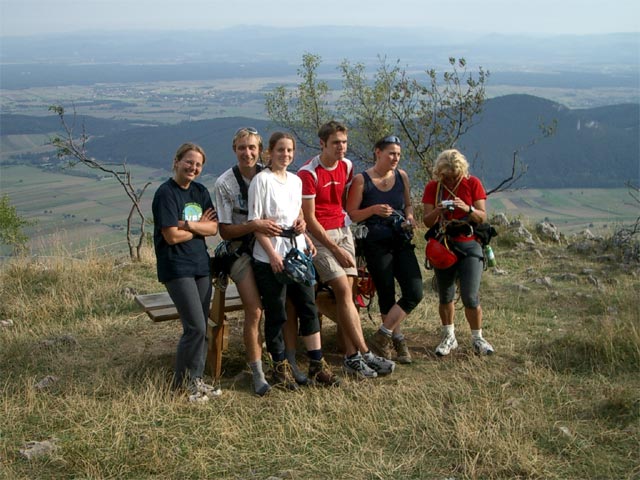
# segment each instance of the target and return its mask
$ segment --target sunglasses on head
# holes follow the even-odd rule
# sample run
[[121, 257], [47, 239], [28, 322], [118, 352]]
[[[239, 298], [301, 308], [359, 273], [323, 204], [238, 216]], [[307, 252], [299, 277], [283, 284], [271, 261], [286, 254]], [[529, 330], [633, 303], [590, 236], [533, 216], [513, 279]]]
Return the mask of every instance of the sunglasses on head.
[[401, 143], [400, 138], [394, 135], [393, 136], [389, 136], [385, 137], [382, 139], [382, 143], [395, 144], [396, 144], [400, 145]]
[[241, 133], [242, 132], [246, 132], [249, 134], [256, 135], [258, 134], [258, 130], [256, 128], [252, 127], [241, 127], [235, 132], [234, 137]]

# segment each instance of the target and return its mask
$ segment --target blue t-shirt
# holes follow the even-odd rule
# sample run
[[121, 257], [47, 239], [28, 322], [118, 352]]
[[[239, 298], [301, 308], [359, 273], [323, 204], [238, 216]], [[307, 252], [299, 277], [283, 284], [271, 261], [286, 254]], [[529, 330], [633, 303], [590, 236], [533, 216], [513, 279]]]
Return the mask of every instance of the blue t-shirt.
[[191, 222], [199, 221], [204, 211], [213, 206], [209, 192], [205, 186], [196, 182], [192, 182], [187, 189], [181, 188], [172, 178], [160, 185], [155, 194], [152, 204], [154, 224], [154, 243], [157, 261], [157, 271], [159, 282], [165, 282], [178, 278], [210, 275], [209, 258], [205, 238], [201, 236], [195, 236], [191, 240], [173, 245], [169, 245], [165, 240], [161, 232], [162, 228], [174, 226], [178, 227], [178, 220], [187, 220]]

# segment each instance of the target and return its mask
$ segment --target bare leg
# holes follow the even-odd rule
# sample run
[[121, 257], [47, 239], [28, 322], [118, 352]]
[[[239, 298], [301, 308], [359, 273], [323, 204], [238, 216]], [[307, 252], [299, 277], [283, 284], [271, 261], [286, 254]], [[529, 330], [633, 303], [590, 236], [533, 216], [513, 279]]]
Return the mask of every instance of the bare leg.
[[359, 314], [353, 300], [353, 291], [354, 277], [342, 276], [329, 282], [336, 298], [336, 309], [337, 323], [340, 325], [343, 337], [346, 355], [350, 356], [354, 354], [358, 351], [367, 352], [368, 348], [364, 339]]
[[245, 320], [244, 318], [243, 338], [248, 362], [251, 363], [261, 360], [262, 350], [260, 338], [259, 326], [262, 313], [262, 306], [253, 273], [250, 269], [241, 281], [236, 284], [243, 304]]
[[442, 325], [451, 325], [454, 323], [455, 311], [455, 306], [453, 302], [445, 304], [439, 304], [439, 313]]
[[475, 308], [471, 308], [465, 307], [465, 315], [468, 322], [471, 330], [478, 330], [482, 328], [482, 312], [481, 305]]
[[305, 347], [307, 351], [321, 350], [321, 336], [319, 331], [315, 333], [307, 336], [302, 337]]
[[407, 315], [398, 304], [394, 304], [387, 314], [382, 316], [383, 321], [383, 325], [388, 329], [394, 331], [399, 328], [401, 322]]

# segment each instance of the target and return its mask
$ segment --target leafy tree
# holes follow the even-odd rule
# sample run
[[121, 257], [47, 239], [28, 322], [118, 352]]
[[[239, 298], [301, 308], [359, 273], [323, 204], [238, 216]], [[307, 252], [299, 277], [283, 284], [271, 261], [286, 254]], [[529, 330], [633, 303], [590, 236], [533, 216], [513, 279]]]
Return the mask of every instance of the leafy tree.
[[[141, 188], [137, 190], [132, 183], [131, 172], [125, 161], [118, 165], [107, 164], [99, 161], [89, 156], [86, 149], [86, 145], [89, 138], [83, 127], [81, 134], [76, 137], [72, 126], [66, 121], [64, 107], [57, 105], [49, 106], [49, 110], [54, 112], [58, 115], [64, 132], [62, 136], [56, 136], [51, 139], [51, 143], [57, 148], [57, 157], [62, 158], [68, 158], [70, 167], [80, 163], [92, 169], [96, 169], [108, 174], [117, 180], [130, 200], [131, 206], [127, 219], [126, 235], [130, 258], [134, 261], [141, 261], [141, 251], [146, 234], [145, 230], [146, 218], [141, 207], [141, 200], [147, 188], [152, 182], [148, 182]], [[139, 227], [137, 239], [135, 238], [133, 228], [134, 216], [137, 216], [137, 223]]]
[[376, 140], [386, 135], [397, 134], [403, 142], [407, 167], [416, 181], [424, 183], [431, 178], [434, 159], [441, 150], [454, 147], [457, 141], [472, 125], [473, 117], [481, 111], [485, 98], [485, 83], [489, 74], [481, 66], [476, 73], [469, 71], [465, 59], [449, 58], [449, 70], [440, 75], [435, 69], [426, 70], [424, 80], [412, 76], [397, 62], [391, 66], [384, 58], [370, 81], [364, 64], [343, 61], [339, 67], [342, 77], [343, 90], [331, 106], [330, 100], [336, 96], [330, 92], [327, 82], [318, 79], [317, 69], [321, 61], [320, 56], [305, 52], [298, 73], [301, 81], [294, 90], [279, 86], [266, 96], [266, 111], [271, 120], [291, 131], [300, 143], [308, 147], [317, 148], [317, 131], [320, 125], [333, 118], [343, 120], [350, 128], [350, 150], [355, 158], [366, 163], [372, 162], [371, 147]]
[[22, 227], [30, 225], [31, 222], [23, 218], [17, 213], [16, 208], [10, 202], [9, 196], [5, 194], [0, 199], [0, 244], [6, 245], [12, 247], [15, 253], [20, 253], [26, 250], [26, 243], [29, 239], [22, 231]]

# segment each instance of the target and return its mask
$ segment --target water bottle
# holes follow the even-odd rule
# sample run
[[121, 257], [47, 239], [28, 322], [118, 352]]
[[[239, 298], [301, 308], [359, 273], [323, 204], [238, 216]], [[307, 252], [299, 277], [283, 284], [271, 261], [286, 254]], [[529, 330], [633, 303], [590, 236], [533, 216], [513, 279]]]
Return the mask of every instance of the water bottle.
[[494, 253], [491, 246], [490, 245], [486, 245], [484, 249], [488, 267], [495, 267], [496, 265], [496, 261]]

